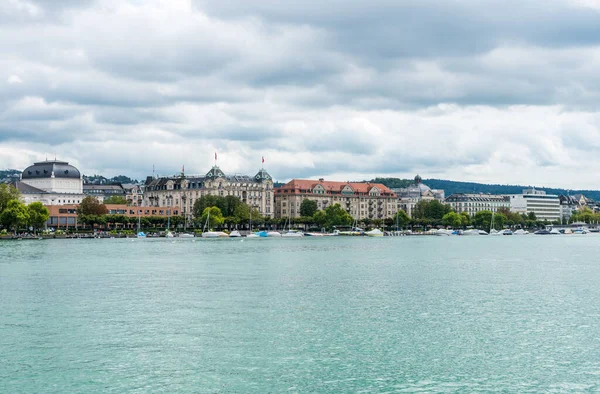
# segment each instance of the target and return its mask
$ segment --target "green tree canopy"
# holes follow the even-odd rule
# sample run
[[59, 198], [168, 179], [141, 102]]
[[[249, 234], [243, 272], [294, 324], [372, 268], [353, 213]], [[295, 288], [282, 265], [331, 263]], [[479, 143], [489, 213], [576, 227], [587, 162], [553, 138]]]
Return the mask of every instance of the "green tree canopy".
[[27, 206], [28, 216], [28, 222], [34, 229], [34, 231], [44, 226], [48, 220], [50, 215], [48, 209], [40, 202], [33, 202]]
[[416, 205], [413, 211], [412, 217], [416, 219], [420, 219], [441, 220], [444, 215], [452, 211], [451, 207], [447, 204], [443, 204], [437, 200], [420, 200]]
[[18, 200], [12, 200], [8, 201], [7, 205], [3, 212], [0, 215], [0, 222], [9, 229], [12, 228], [14, 229], [15, 233], [19, 227], [27, 224], [29, 219], [29, 215], [27, 207], [22, 203]]
[[202, 225], [208, 222], [208, 228], [210, 229], [220, 225], [224, 223], [224, 218], [221, 209], [215, 206], [211, 207], [206, 207], [200, 219]]
[[7, 207], [9, 201], [14, 200], [19, 200], [21, 195], [18, 189], [11, 185], [5, 184], [0, 184], [0, 213], [2, 213]]
[[114, 195], [116, 196], [111, 196], [107, 198], [104, 199], [104, 204], [127, 204], [127, 200], [122, 196], [118, 196]]
[[106, 215], [108, 211], [105, 205], [97, 200], [94, 196], [87, 196], [82, 199], [80, 204], [77, 209], [78, 215]]
[[477, 227], [484, 230], [488, 231], [491, 229], [492, 219], [493, 217], [494, 224], [493, 229], [499, 230], [503, 228], [506, 222], [507, 218], [504, 214], [500, 213], [496, 213], [494, 214], [490, 211], [480, 211], [476, 213], [473, 219], [473, 224]]
[[442, 223], [446, 226], [450, 226], [454, 228], [458, 228], [463, 226], [464, 221], [464, 217], [461, 215], [455, 212], [449, 212], [442, 217]]
[[461, 212], [460, 215], [462, 216], [463, 226], [470, 226], [472, 223], [472, 219], [470, 215], [466, 212]]
[[327, 207], [324, 212], [325, 212], [326, 221], [325, 224], [326, 227], [331, 228], [335, 226], [345, 226], [350, 225], [354, 222], [354, 218], [339, 204], [337, 203]]
[[394, 217], [394, 225], [396, 224], [401, 228], [407, 225], [411, 220], [407, 213], [403, 210], [399, 210]]
[[301, 204], [300, 207], [300, 212], [301, 216], [310, 217], [311, 217], [318, 211], [317, 202], [312, 200], [306, 199], [304, 199]]

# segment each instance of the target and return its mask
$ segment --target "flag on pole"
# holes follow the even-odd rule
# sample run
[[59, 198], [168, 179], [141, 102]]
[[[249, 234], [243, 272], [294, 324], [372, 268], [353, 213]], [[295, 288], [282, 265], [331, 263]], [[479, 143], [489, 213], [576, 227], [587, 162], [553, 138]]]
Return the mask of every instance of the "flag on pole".
[[182, 165], [182, 173], [184, 173], [185, 172], [184, 167], [184, 165]]
[[217, 152], [215, 152], [215, 162], [217, 159]]
[[264, 159], [264, 155], [262, 158], [262, 162], [264, 165], [265, 160]]

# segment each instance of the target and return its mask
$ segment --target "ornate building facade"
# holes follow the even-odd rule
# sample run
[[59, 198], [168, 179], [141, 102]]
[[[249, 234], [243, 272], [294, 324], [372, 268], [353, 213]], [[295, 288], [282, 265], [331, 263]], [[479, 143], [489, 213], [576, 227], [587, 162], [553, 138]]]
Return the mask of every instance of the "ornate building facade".
[[146, 182], [144, 190], [144, 205], [151, 207], [156, 206], [177, 208], [181, 214], [191, 219], [195, 201], [204, 195], [227, 196], [235, 196], [248, 205], [257, 209], [263, 216], [272, 217], [274, 212], [274, 201], [273, 180], [265, 169], [260, 169], [255, 176], [234, 175], [228, 176], [216, 165], [204, 176], [180, 176], [155, 178], [149, 177]]
[[324, 179], [314, 180], [299, 180], [295, 179], [275, 190], [275, 218], [291, 218], [300, 217], [300, 206], [304, 199], [316, 201], [319, 210], [324, 209], [331, 205], [338, 203], [351, 215], [357, 220], [366, 219], [382, 219], [394, 217], [398, 210], [397, 196], [390, 189], [381, 184], [325, 181]]
[[472, 216], [481, 211], [486, 211], [497, 212], [499, 208], [511, 209], [511, 201], [507, 196], [486, 194], [476, 194], [456, 193], [448, 197], [446, 201], [452, 208], [455, 212], [460, 213], [465, 212]]
[[419, 201], [426, 201], [437, 200], [444, 203], [445, 195], [444, 190], [435, 190], [422, 183], [422, 179], [418, 174], [414, 179], [414, 183], [405, 188], [392, 189], [398, 195], [399, 208], [404, 210], [412, 218], [412, 212]]

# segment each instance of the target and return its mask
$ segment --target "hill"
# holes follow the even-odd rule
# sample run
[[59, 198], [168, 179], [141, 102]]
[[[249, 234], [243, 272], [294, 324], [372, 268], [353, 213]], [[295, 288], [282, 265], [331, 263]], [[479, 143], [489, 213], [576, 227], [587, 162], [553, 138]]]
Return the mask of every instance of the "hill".
[[[533, 186], [513, 185], [487, 184], [468, 182], [464, 182], [436, 179], [426, 179], [422, 182], [433, 189], [440, 189], [444, 190], [446, 196], [457, 193], [479, 193], [502, 194], [521, 194], [523, 189], [530, 188]], [[583, 194], [587, 197], [596, 201], [600, 200], [600, 190], [576, 190], [556, 188], [536, 187], [536, 189], [545, 191], [549, 194], [566, 195]], [[381, 183], [391, 188], [405, 187], [414, 181], [412, 180], [393, 178], [375, 178], [372, 182]]]

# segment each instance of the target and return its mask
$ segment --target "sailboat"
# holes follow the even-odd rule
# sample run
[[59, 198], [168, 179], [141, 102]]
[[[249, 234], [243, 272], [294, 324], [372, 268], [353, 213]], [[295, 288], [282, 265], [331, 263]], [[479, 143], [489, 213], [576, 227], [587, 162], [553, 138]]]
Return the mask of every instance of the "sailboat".
[[137, 234], [137, 238], [146, 238], [146, 234], [145, 233], [141, 231], [141, 217], [138, 213], [138, 224], [137, 228], [138, 232]]
[[[252, 221], [252, 210], [251, 206], [249, 210], [250, 212], [250, 233], [245, 237], [248, 238], [258, 238], [263, 237], [261, 234], [253, 232]], [[264, 236], [265, 238], [266, 236], [266, 231]]]
[[[301, 232], [296, 230], [291, 229], [291, 219], [290, 221], [288, 217], [288, 231], [280, 236], [285, 237], [296, 238], [302, 237], [305, 235]], [[284, 224], [284, 228], [285, 230], [285, 226]]]
[[210, 228], [210, 210], [208, 210], [207, 219], [203, 228], [202, 237], [203, 238], [225, 238], [229, 236], [225, 233], [223, 232], [209, 231], [204, 231]]
[[495, 212], [492, 212], [492, 217], [490, 225], [490, 230], [489, 235], [502, 235], [501, 233], [497, 231], [494, 227], [494, 222]]

